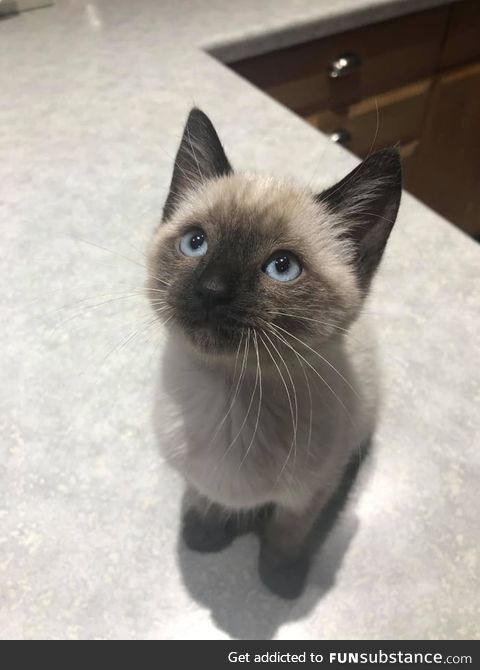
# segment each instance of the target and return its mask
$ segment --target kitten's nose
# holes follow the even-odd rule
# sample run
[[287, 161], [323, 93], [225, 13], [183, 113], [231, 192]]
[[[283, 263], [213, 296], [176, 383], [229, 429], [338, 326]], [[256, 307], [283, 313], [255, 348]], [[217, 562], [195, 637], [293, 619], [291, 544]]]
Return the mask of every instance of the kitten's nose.
[[231, 299], [233, 294], [232, 285], [226, 278], [219, 274], [203, 276], [199, 281], [196, 290], [197, 296], [205, 309], [211, 309], [221, 305], [227, 304]]

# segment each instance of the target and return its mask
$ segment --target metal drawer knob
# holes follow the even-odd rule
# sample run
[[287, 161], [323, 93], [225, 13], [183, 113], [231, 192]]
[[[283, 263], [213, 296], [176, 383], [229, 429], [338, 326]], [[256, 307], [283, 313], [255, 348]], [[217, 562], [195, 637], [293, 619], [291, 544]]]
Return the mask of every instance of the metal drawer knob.
[[352, 137], [350, 132], [346, 129], [339, 129], [330, 134], [330, 139], [334, 142], [345, 146], [351, 141]]
[[346, 76], [359, 69], [361, 65], [361, 61], [360, 57], [352, 53], [345, 53], [331, 62], [328, 72], [328, 76], [331, 78], [337, 78]]

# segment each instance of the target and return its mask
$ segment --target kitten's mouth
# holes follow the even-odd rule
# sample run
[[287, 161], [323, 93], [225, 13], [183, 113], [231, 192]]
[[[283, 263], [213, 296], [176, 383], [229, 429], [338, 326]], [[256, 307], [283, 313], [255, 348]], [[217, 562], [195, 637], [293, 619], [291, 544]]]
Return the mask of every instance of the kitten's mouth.
[[190, 314], [187, 316], [180, 313], [175, 316], [175, 322], [193, 345], [204, 352], [214, 354], [224, 354], [236, 350], [242, 337], [242, 332], [244, 328], [240, 322], [230, 317], [216, 317], [212, 315], [207, 315], [194, 317]]

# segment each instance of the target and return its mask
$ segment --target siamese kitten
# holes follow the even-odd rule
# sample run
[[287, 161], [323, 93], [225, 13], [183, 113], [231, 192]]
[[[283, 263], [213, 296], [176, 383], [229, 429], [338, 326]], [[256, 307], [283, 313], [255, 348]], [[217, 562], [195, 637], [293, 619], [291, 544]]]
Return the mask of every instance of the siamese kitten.
[[189, 115], [177, 155], [162, 219], [149, 248], [149, 299], [167, 333], [162, 358], [161, 394], [156, 411], [164, 456], [188, 483], [188, 505], [184, 519], [184, 536], [190, 547], [203, 551], [222, 549], [241, 528], [242, 513], [269, 507], [262, 532], [261, 574], [286, 576], [287, 585], [281, 594], [291, 596], [299, 593], [308, 565], [307, 541], [315, 520], [338, 487], [347, 466], [373, 432], [377, 403], [375, 352], [362, 307], [395, 220], [401, 197], [401, 167], [396, 149], [375, 152], [337, 184], [317, 194], [288, 180], [234, 172], [209, 117], [196, 108]]

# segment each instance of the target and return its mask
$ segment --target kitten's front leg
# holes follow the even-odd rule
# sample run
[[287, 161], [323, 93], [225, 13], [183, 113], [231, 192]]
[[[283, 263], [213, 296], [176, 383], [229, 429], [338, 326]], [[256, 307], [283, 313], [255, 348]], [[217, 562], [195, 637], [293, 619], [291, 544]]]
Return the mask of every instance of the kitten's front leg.
[[259, 562], [259, 572], [262, 580], [268, 588], [281, 597], [292, 599], [298, 597], [303, 590], [309, 566], [308, 540], [315, 521], [319, 514], [324, 502], [317, 499], [306, 508], [302, 510], [291, 509], [287, 507], [276, 505], [274, 511], [262, 537]]
[[183, 514], [182, 535], [187, 546], [191, 549], [202, 553], [217, 552], [231, 544], [236, 535], [236, 527], [235, 520], [223, 509], [219, 505], [212, 503], [193, 489], [189, 489], [186, 494], [185, 509]]

